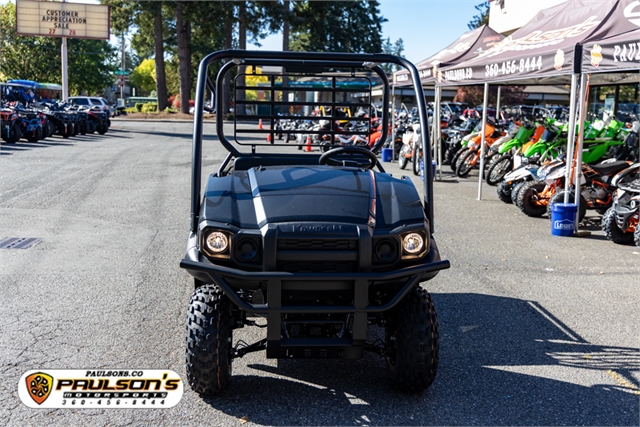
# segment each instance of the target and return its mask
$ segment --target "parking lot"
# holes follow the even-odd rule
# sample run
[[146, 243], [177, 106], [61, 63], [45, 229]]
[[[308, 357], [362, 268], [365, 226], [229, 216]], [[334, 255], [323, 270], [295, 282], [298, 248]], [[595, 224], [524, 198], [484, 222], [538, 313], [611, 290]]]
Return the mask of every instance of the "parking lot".
[[[463, 181], [447, 173], [435, 185], [436, 239], [442, 254], [453, 266], [423, 286], [433, 294], [440, 322], [440, 366], [434, 385], [423, 395], [404, 395], [389, 388], [383, 359], [370, 353], [360, 360], [268, 360], [259, 352], [235, 361], [232, 387], [219, 397], [203, 399], [186, 386], [182, 402], [170, 409], [82, 409], [38, 410], [25, 407], [17, 396], [19, 376], [30, 369], [172, 369], [184, 377], [184, 324], [193, 281], [179, 266], [188, 236], [192, 124], [188, 123], [115, 121], [107, 134], [64, 139], [57, 136], [40, 142], [0, 146], [0, 237], [31, 237], [43, 240], [29, 249], [0, 249], [0, 401], [1, 425], [463, 425], [638, 425], [640, 414], [640, 314], [640, 248], [615, 245], [604, 238], [594, 212], [583, 228], [593, 232], [585, 238], [551, 237], [548, 218], [526, 218], [517, 207], [499, 202], [493, 187], [485, 186], [482, 201], [477, 200], [477, 174]], [[214, 124], [205, 124], [204, 174], [214, 173], [227, 152], [213, 140]], [[383, 164], [389, 173], [400, 174], [397, 164]], [[249, 341], [256, 338], [243, 331], [238, 337]]]

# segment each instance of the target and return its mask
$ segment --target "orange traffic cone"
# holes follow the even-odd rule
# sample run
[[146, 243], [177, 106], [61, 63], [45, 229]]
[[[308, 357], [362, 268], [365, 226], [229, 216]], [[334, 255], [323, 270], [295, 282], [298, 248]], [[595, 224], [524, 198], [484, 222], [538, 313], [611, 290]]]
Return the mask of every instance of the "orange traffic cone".
[[305, 149], [306, 152], [311, 152], [312, 150], [312, 144], [311, 135], [309, 134], [308, 133], [307, 137]]
[[263, 127], [262, 119], [259, 119], [259, 122], [258, 127], [260, 131], [261, 129], [262, 131]]

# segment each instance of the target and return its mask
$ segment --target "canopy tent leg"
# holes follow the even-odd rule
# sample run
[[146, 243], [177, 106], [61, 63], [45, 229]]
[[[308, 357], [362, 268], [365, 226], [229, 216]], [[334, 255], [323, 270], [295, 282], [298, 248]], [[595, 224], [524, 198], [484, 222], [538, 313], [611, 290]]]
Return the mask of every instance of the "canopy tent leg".
[[434, 143], [435, 149], [434, 149], [438, 171], [438, 179], [442, 178], [442, 170], [441, 139], [441, 113], [440, 106], [442, 99], [442, 87], [435, 86], [437, 97], [437, 120], [433, 123], [435, 124], [434, 137], [435, 145]]
[[576, 111], [576, 100], [577, 98], [576, 94], [577, 84], [579, 74], [572, 74], [571, 82], [570, 95], [569, 126], [567, 138], [567, 152], [566, 159], [567, 165], [565, 175], [564, 204], [569, 203], [569, 194], [571, 183], [571, 167], [573, 163], [575, 139]]
[[582, 156], [584, 136], [584, 121], [586, 113], [588, 97], [590, 74], [582, 74], [580, 86], [580, 102], [579, 131], [577, 149], [575, 172], [574, 171], [575, 181], [575, 203], [577, 206], [576, 217], [574, 223], [574, 230], [577, 234], [579, 227], [580, 195], [582, 172]]
[[501, 98], [501, 86], [498, 86], [497, 91], [496, 110], [496, 122], [500, 116]]
[[[394, 161], [396, 154], [395, 150], [396, 126], [396, 99], [395, 95], [396, 77], [395, 72], [393, 75], [392, 98], [392, 120], [391, 139], [392, 157], [392, 161]], [[387, 106], [383, 106], [383, 108], [389, 108], [388, 104]]]
[[483, 112], [482, 116], [481, 135], [480, 158], [480, 166], [478, 188], [478, 200], [481, 200], [482, 196], [482, 188], [484, 167], [485, 153], [485, 142], [486, 144], [485, 135], [486, 131], [485, 130], [487, 123], [488, 97], [489, 88], [489, 84], [485, 82], [484, 87]]

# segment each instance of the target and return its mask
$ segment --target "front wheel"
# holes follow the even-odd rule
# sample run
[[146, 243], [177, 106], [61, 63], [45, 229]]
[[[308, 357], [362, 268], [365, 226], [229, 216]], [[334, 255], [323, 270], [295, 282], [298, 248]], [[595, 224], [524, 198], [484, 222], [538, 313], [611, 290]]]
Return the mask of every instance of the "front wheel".
[[469, 151], [462, 157], [461, 157], [458, 165], [456, 169], [456, 175], [461, 178], [464, 178], [468, 176], [470, 172], [474, 167], [476, 163], [477, 159], [477, 151]]
[[405, 156], [403, 152], [401, 151], [398, 156], [398, 162], [399, 168], [404, 170], [406, 167], [408, 162], [408, 158], [406, 157]]
[[506, 154], [496, 159], [489, 167], [487, 171], [486, 180], [488, 184], [493, 186], [497, 185], [512, 168], [513, 166], [513, 159], [510, 154]]
[[539, 195], [545, 188], [545, 184], [534, 181], [529, 181], [523, 186], [518, 195], [517, 205], [522, 211], [522, 212], [531, 217], [540, 217], [547, 212], [547, 203], [541, 203]]
[[455, 172], [460, 159], [468, 150], [467, 146], [463, 146], [454, 154], [451, 160], [450, 166], [452, 171]]
[[510, 204], [512, 203], [512, 187], [510, 183], [506, 181], [501, 181], [497, 186], [496, 192], [497, 192], [498, 199], [505, 203]]
[[396, 388], [408, 392], [420, 392], [426, 390], [434, 380], [438, 365], [439, 337], [437, 317], [434, 305], [428, 292], [418, 286], [408, 293], [390, 315], [386, 330], [387, 365], [391, 381]]
[[417, 142], [414, 144], [413, 155], [413, 171], [414, 175], [418, 176], [420, 173], [420, 162], [422, 159], [422, 151], [420, 148], [419, 144]]
[[196, 289], [191, 297], [186, 327], [186, 366], [188, 382], [195, 392], [206, 395], [214, 395], [227, 388], [230, 383], [232, 374], [232, 330], [233, 320], [231, 310], [231, 302], [223, 293], [220, 288], [214, 285], [203, 285]]
[[[636, 233], [626, 232], [620, 229], [616, 221], [616, 213], [613, 207], [606, 211], [602, 218], [601, 227], [607, 239], [613, 241], [614, 243], [627, 245], [634, 243], [634, 234], [638, 234]], [[639, 227], [636, 227], [636, 232]]]

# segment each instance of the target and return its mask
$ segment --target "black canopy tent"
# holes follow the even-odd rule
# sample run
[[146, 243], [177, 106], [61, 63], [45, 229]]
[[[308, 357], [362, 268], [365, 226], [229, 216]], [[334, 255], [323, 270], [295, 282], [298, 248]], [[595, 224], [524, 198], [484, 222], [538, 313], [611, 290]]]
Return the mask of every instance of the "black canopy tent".
[[[571, 82], [570, 97], [570, 117], [568, 141], [575, 140], [576, 96], [581, 69], [582, 49], [581, 43], [594, 35], [611, 16], [621, 0], [571, 0], [565, 3], [540, 11], [532, 20], [494, 47], [472, 59], [451, 67], [443, 68], [438, 75], [437, 84], [441, 86], [485, 84], [485, 93], [483, 113], [483, 127], [486, 123], [488, 84], [522, 84], [526, 85], [545, 84], [566, 84]], [[481, 156], [478, 199], [481, 199], [484, 156]], [[568, 143], [568, 159], [573, 155], [573, 143]], [[568, 167], [566, 181], [568, 191], [570, 171]], [[483, 136], [482, 145], [484, 151], [485, 142]]]
[[[416, 64], [421, 80], [422, 84], [435, 83], [438, 70], [443, 67], [448, 67], [466, 61], [475, 57], [479, 54], [486, 51], [501, 41], [505, 37], [484, 24], [480, 27], [462, 34], [458, 39], [442, 50], [426, 59]], [[394, 73], [394, 80], [398, 86], [406, 86], [411, 84], [411, 78], [409, 73], [405, 69]]]
[[[438, 130], [432, 133], [432, 144], [434, 145], [441, 140], [434, 135], [439, 135], [440, 111], [440, 104], [442, 96], [442, 88], [436, 85], [439, 68], [448, 67], [473, 58], [486, 51], [500, 42], [505, 37], [486, 25], [484, 25], [464, 33], [456, 40], [444, 49], [424, 60], [416, 64], [423, 87], [427, 85], [435, 86], [434, 95], [436, 106], [434, 110], [433, 123], [437, 123]], [[404, 69], [393, 74], [394, 89], [412, 85], [410, 74]], [[438, 146], [436, 153], [437, 164], [441, 164], [441, 154]]]

